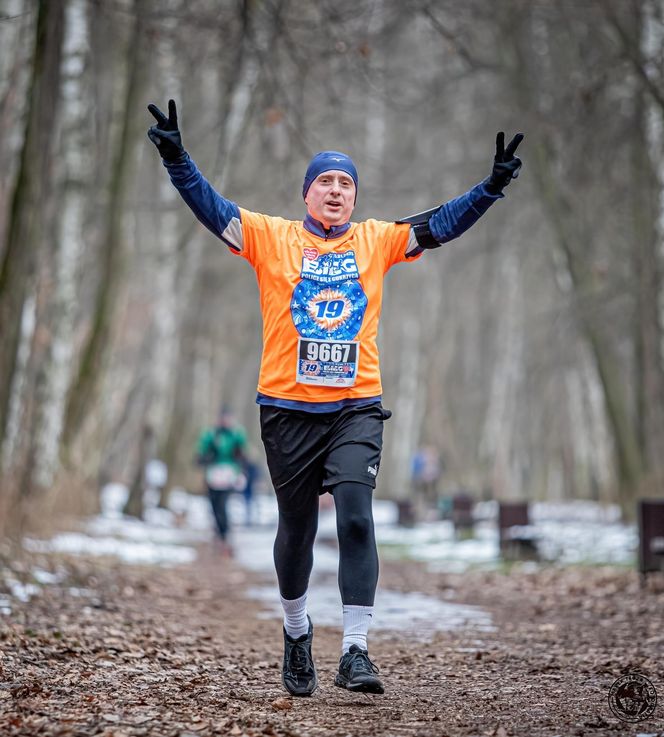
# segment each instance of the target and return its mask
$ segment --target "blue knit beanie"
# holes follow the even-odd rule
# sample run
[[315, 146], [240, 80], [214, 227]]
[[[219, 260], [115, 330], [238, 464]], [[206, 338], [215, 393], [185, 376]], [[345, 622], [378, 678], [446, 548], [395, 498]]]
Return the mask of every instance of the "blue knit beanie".
[[303, 198], [306, 198], [307, 193], [313, 181], [322, 173], [326, 171], [335, 170], [342, 171], [348, 174], [353, 180], [357, 191], [358, 183], [358, 176], [356, 168], [351, 158], [347, 155], [341, 152], [335, 151], [325, 151], [317, 153], [311, 160], [306, 171], [303, 186]]

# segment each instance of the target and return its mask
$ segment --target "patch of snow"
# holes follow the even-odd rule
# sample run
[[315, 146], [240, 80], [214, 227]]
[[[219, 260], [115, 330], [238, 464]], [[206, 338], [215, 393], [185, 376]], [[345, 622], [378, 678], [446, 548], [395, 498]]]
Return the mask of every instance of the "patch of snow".
[[[371, 632], [397, 631], [412, 639], [426, 642], [435, 631], [448, 631], [468, 627], [481, 631], [495, 631], [490, 614], [479, 607], [454, 604], [417, 592], [398, 592], [379, 588], [376, 594], [374, 615]], [[307, 602], [308, 611], [316, 625], [342, 628], [342, 605], [338, 587], [334, 584], [317, 584], [313, 583]], [[262, 618], [284, 618], [277, 587], [272, 586], [250, 588], [247, 594], [264, 603], [265, 609], [258, 616]]]
[[32, 575], [38, 583], [43, 584], [53, 584], [58, 583], [63, 580], [62, 574], [57, 574], [37, 568], [32, 570]]
[[39, 587], [31, 583], [24, 584], [13, 578], [5, 578], [5, 584], [8, 586], [11, 596], [23, 602], [29, 601], [31, 597], [39, 593]]
[[[177, 565], [195, 561], [194, 544], [212, 539], [215, 531], [208, 497], [176, 488], [169, 494], [169, 509], [158, 508], [159, 494], [153, 490], [146, 492], [144, 520], [127, 517], [121, 513], [128, 497], [127, 486], [109, 484], [101, 491], [101, 514], [86, 521], [82, 532], [55, 535], [51, 540], [24, 539], [25, 548], [37, 552], [56, 551], [82, 555], [113, 556], [127, 563], [150, 565]], [[410, 529], [397, 526], [397, 504], [375, 499], [373, 508], [376, 536], [381, 556], [422, 560], [433, 571], [462, 572], [471, 567], [491, 568], [500, 565], [496, 502], [483, 502], [475, 505], [475, 525], [472, 538], [459, 539], [450, 520], [421, 523]], [[528, 531], [537, 544], [544, 561], [562, 563], [607, 563], [628, 564], [634, 561], [637, 539], [636, 527], [620, 523], [619, 509], [586, 502], [531, 504]], [[231, 535], [237, 561], [242, 567], [263, 574], [266, 585], [252, 588], [248, 593], [266, 604], [265, 617], [282, 617], [272, 551], [278, 520], [277, 502], [273, 494], [255, 497], [251, 509], [252, 526], [247, 526], [248, 510], [242, 495], [236, 494], [228, 500]], [[404, 593], [381, 589], [377, 590], [375, 631], [397, 630], [417, 639], [426, 639], [433, 631], [470, 627], [485, 631], [493, 628], [489, 613], [479, 608], [458, 605], [416, 592]], [[314, 568], [311, 584], [310, 611], [317, 624], [341, 627], [341, 601], [337, 583], [338, 555], [334, 506], [323, 505], [319, 517], [319, 533], [314, 549]], [[12, 598], [26, 601], [41, 590], [34, 584], [23, 585], [12, 578], [4, 581], [9, 593], [0, 597], [0, 614], [10, 614]], [[31, 573], [38, 584], [45, 585], [61, 582], [63, 576], [37, 568]], [[87, 589], [70, 588], [71, 596], [88, 597], [90, 593]], [[528, 562], [521, 565], [535, 571], [540, 564]]]
[[190, 544], [196, 542], [202, 542], [209, 538], [209, 534], [203, 535], [200, 531], [176, 527], [162, 523], [158, 524], [131, 517], [113, 518], [106, 518], [99, 516], [90, 519], [85, 525], [85, 529], [90, 535], [114, 537], [132, 542], [137, 541], [150, 542], [156, 545], [167, 545]]
[[[169, 495], [169, 510], [157, 507], [159, 495], [153, 489], [145, 494], [145, 520], [126, 517], [121, 513], [128, 496], [128, 488], [119, 484], [108, 484], [101, 492], [102, 514], [87, 521], [84, 536], [56, 536], [50, 547], [74, 553], [113, 555], [128, 562], [169, 564], [191, 560], [194, 554], [189, 546], [210, 539], [214, 534], [209, 502], [206, 496], [175, 488]], [[619, 522], [619, 508], [582, 501], [563, 503], [531, 503], [530, 535], [536, 539], [543, 559], [562, 563], [607, 563], [628, 564], [634, 560], [637, 543], [636, 528]], [[447, 520], [422, 523], [410, 529], [397, 526], [397, 506], [391, 501], [374, 500], [374, 518], [377, 541], [381, 548], [381, 555], [402, 557], [425, 561], [434, 569], [463, 570], [470, 566], [496, 567], [500, 562], [496, 521], [498, 505], [496, 501], [480, 502], [475, 507], [476, 525], [471, 539], [457, 539], [452, 523]], [[278, 517], [275, 495], [255, 497], [251, 510], [254, 527], [244, 527], [248, 509], [241, 495], [234, 495], [229, 502], [229, 513], [239, 562], [248, 568], [266, 572], [273, 571], [272, 548]], [[329, 545], [317, 545], [315, 549], [316, 569], [321, 572], [333, 572], [338, 564], [338, 552]], [[333, 507], [322, 510], [319, 519], [319, 540], [336, 541], [336, 521]]]
[[106, 556], [113, 556], [129, 564], [158, 565], [173, 565], [190, 563], [196, 559], [196, 549], [179, 545], [157, 544], [148, 541], [142, 542], [126, 539], [122, 540], [114, 537], [91, 536], [80, 533], [63, 533], [55, 536], [47, 541], [29, 539], [23, 540], [26, 549], [36, 552], [59, 552], [77, 555]]
[[[638, 541], [636, 526], [619, 522], [620, 513], [617, 507], [603, 507], [588, 501], [565, 503], [537, 503], [531, 505], [531, 523], [527, 528], [530, 539], [535, 539], [543, 562], [566, 565], [579, 563], [628, 565], [634, 563]], [[377, 543], [383, 546], [383, 554], [390, 556], [395, 549], [402, 558], [411, 558], [428, 562], [433, 570], [460, 572], [471, 566], [495, 567], [500, 564], [499, 540], [496, 520], [497, 502], [484, 502], [476, 506], [473, 538], [457, 540], [451, 520], [422, 523], [413, 528], [400, 528], [394, 525], [376, 526]]]
[[104, 486], [100, 494], [100, 504], [102, 516], [107, 518], [118, 517], [122, 517], [122, 511], [129, 495], [129, 490], [125, 485], [112, 483]]

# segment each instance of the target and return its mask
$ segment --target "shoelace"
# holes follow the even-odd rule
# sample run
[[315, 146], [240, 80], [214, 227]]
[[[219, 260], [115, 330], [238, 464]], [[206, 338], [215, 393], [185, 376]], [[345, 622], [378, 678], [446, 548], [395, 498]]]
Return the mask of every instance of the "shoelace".
[[290, 658], [291, 672], [296, 673], [304, 671], [311, 670], [313, 667], [312, 659], [306, 646], [299, 643], [292, 646]]
[[355, 652], [353, 653], [349, 653], [349, 670], [352, 666], [356, 671], [364, 673], [379, 673], [379, 669], [370, 659], [367, 654], [360, 652]]

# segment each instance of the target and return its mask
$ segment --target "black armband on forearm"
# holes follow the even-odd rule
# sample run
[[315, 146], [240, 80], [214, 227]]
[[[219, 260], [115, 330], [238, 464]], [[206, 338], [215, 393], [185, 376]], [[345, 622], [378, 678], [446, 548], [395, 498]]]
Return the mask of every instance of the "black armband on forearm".
[[433, 249], [443, 245], [435, 239], [430, 231], [429, 221], [432, 215], [440, 209], [440, 206], [396, 221], [398, 224], [407, 223], [411, 225], [411, 229], [420, 248], [425, 249]]

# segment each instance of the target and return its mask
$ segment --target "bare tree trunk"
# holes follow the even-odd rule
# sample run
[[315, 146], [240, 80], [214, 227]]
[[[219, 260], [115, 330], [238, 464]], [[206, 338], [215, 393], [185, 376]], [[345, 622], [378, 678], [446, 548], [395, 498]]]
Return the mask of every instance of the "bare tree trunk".
[[[651, 151], [661, 155], [662, 142], [655, 140], [656, 132], [648, 128], [648, 117], [653, 111], [649, 95], [641, 83], [637, 82], [634, 92], [634, 134], [631, 138], [632, 148], [631, 186], [634, 238], [631, 254], [636, 304], [634, 320], [638, 436], [643, 456], [649, 469], [661, 472], [664, 466], [661, 450], [664, 446], [664, 373], [662, 363], [663, 334], [660, 320], [659, 307], [662, 296], [662, 267], [659, 252], [662, 234], [658, 233], [659, 200], [662, 196], [662, 186], [654, 170]], [[642, 9], [635, 4], [633, 21], [635, 44], [639, 44], [639, 36], [645, 33]]]
[[571, 209], [556, 185], [556, 177], [552, 170], [552, 165], [546, 153], [546, 143], [534, 143], [533, 167], [544, 205], [564, 257], [578, 302], [578, 317], [582, 332], [590, 346], [603, 389], [608, 419], [614, 442], [620, 486], [620, 502], [626, 512], [631, 505], [644, 467], [635, 428], [629, 415], [625, 393], [617, 362], [590, 306], [584, 301], [583, 296], [592, 293], [592, 277], [581, 255], [585, 245], [590, 240], [580, 233], [575, 237], [569, 230]]
[[[172, 405], [164, 447], [163, 458], [170, 471], [170, 482], [187, 477], [185, 468], [189, 466], [193, 457], [193, 449], [182, 445], [188, 417], [191, 413], [193, 395], [192, 366], [196, 359], [197, 331], [200, 327], [200, 308], [192, 312], [192, 305], [199, 303], [194, 295], [201, 293], [201, 281], [206, 275], [200, 263], [202, 247], [192, 248], [190, 242], [198, 225], [192, 217], [191, 224], [187, 226], [176, 249], [179, 262], [176, 274], [176, 286], [180, 299], [178, 335], [181, 342], [173, 372]], [[276, 18], [271, 15], [265, 27], [258, 27], [256, 16], [259, 9], [251, 0], [246, 0], [240, 5], [243, 33], [235, 60], [237, 70], [227, 75], [225, 105], [220, 112], [218, 124], [218, 147], [215, 155], [211, 157], [218, 172], [213, 179], [215, 185], [223, 195], [228, 182], [233, 161], [232, 155], [239, 147], [246, 130], [252, 100], [261, 77], [259, 58], [269, 48], [276, 25]], [[164, 487], [160, 500], [160, 506], [167, 506], [169, 487]]]
[[123, 510], [124, 515], [142, 518], [144, 513], [143, 497], [145, 488], [145, 468], [150, 456], [153, 451], [152, 447], [154, 438], [152, 428], [148, 425], [144, 425], [142, 431], [140, 441], [137, 450], [137, 456], [135, 469], [133, 479], [131, 484], [127, 501]]
[[17, 180], [13, 195], [6, 244], [0, 269], [0, 334], [4, 343], [0, 355], [0, 445], [5, 436], [19, 344], [21, 321], [26, 294], [43, 236], [43, 219], [51, 181], [52, 156], [60, 87], [60, 64], [64, 25], [65, 0], [39, 0], [35, 47], [26, 126]]
[[[47, 259], [41, 259], [41, 281], [50, 291], [42, 315], [37, 314], [37, 329], [47, 333], [49, 345], [42, 360], [37, 362], [34, 392], [41, 400], [32, 419], [32, 428], [26, 432], [34, 447], [30, 452], [34, 459], [32, 471], [35, 482], [43, 487], [51, 487], [59, 469], [59, 450], [67, 388], [71, 372], [76, 309], [78, 302], [77, 285], [81, 254], [84, 249], [81, 222], [85, 196], [78, 185], [85, 175], [77, 147], [71, 144], [87, 121], [78, 101], [86, 95], [86, 70], [82, 66], [77, 77], [70, 76], [67, 81], [68, 94], [62, 98], [62, 128], [70, 134], [63, 137], [63, 150], [59, 157], [58, 192], [52, 231], [55, 246]], [[64, 46], [65, 51], [64, 68], [85, 51], [86, 40], [80, 30], [88, 28], [85, 10], [87, 0], [69, 0], [67, 11], [67, 30]]]
[[28, 55], [24, 51], [29, 45], [32, 34], [32, 25], [28, 15], [27, 20], [22, 19], [11, 43], [7, 43], [1, 52], [12, 59], [3, 84], [3, 93], [0, 99], [0, 129], [3, 133], [0, 142], [0, 171], [4, 172], [0, 180], [0, 260], [2, 260], [7, 243], [7, 220], [9, 212], [8, 199], [11, 195], [11, 177], [7, 176], [11, 169], [12, 148], [11, 143], [13, 138], [12, 134], [17, 126], [17, 122], [19, 111], [19, 104], [22, 98], [22, 71], [26, 65]]
[[[36, 285], [35, 324], [29, 356], [20, 391], [14, 391], [13, 402], [19, 404], [14, 438], [9, 437], [14, 447], [10, 465], [21, 480], [21, 491], [24, 496], [48, 489], [52, 485], [58, 465], [59, 440], [71, 352], [76, 265], [80, 244], [71, 226], [76, 217], [76, 197], [71, 197], [72, 181], [63, 177], [65, 169], [70, 175], [76, 171], [76, 160], [71, 155], [70, 141], [65, 137], [57, 163], [57, 194], [48, 198], [44, 216], [45, 232], [49, 234], [47, 246], [39, 251]], [[66, 35], [63, 44], [65, 52], [63, 68], [70, 64], [72, 56], [82, 52], [82, 43], [74, 41], [85, 26], [84, 4], [79, 0], [70, 0], [67, 10]], [[71, 90], [75, 84], [78, 94], [83, 95], [82, 74], [68, 80], [69, 94], [63, 97], [60, 116], [65, 130], [72, 119]]]
[[393, 435], [389, 492], [391, 499], [403, 502], [411, 496], [410, 480], [411, 462], [415, 451], [422, 411], [424, 387], [420, 375], [422, 370], [420, 343], [422, 326], [416, 315], [404, 315], [401, 322], [402, 334], [399, 342], [400, 354], [398, 394], [395, 406], [395, 431]]
[[[565, 174], [569, 171], [555, 157], [556, 146], [555, 131], [543, 127], [540, 136], [530, 142], [530, 159], [533, 174], [543, 208], [564, 261], [575, 299], [575, 314], [581, 334], [590, 347], [603, 391], [607, 417], [612, 437], [616, 462], [619, 501], [625, 515], [633, 514], [633, 502], [644, 471], [644, 463], [619, 361], [608, 337], [606, 328], [598, 314], [599, 299], [595, 273], [589, 253], [593, 252], [596, 240], [592, 225], [580, 218], [576, 218], [572, 200], [575, 190], [566, 188]], [[544, 83], [530, 78], [520, 70], [538, 68], [533, 52], [531, 32], [536, 23], [547, 22], [533, 11], [533, 15], [513, 16], [514, 29], [518, 39], [514, 46], [510, 81], [516, 101], [521, 109], [537, 111], [555, 104], [555, 98], [547, 98], [543, 103], [539, 96]], [[571, 44], [563, 49], [569, 53], [578, 53], [584, 60], [583, 51]], [[561, 7], [556, 22], [567, 19], [567, 8]], [[576, 150], [568, 146], [567, 157], [573, 156]], [[559, 26], [553, 23], [548, 33], [554, 33]]]
[[138, 111], [142, 111], [143, 92], [147, 75], [145, 34], [148, 0], [134, 0], [135, 19], [130, 45], [127, 85], [123, 109], [122, 131], [112, 172], [106, 229], [101, 255], [102, 271], [89, 334], [83, 348], [77, 374], [69, 388], [63, 433], [63, 447], [67, 455], [83, 426], [85, 419], [95, 405], [110, 339], [115, 305], [122, 277], [125, 246], [123, 230], [124, 215], [127, 202], [126, 197], [133, 171], [135, 148], [138, 138]]
[[508, 301], [499, 330], [501, 353], [495, 362], [491, 384], [491, 390], [482, 433], [480, 455], [491, 462], [491, 486], [496, 499], [520, 499], [520, 479], [513, 474], [511, 469], [515, 428], [515, 420], [519, 380], [523, 358], [523, 327], [522, 323], [523, 309], [518, 259], [516, 253], [508, 253], [502, 262], [503, 288], [507, 294]]

